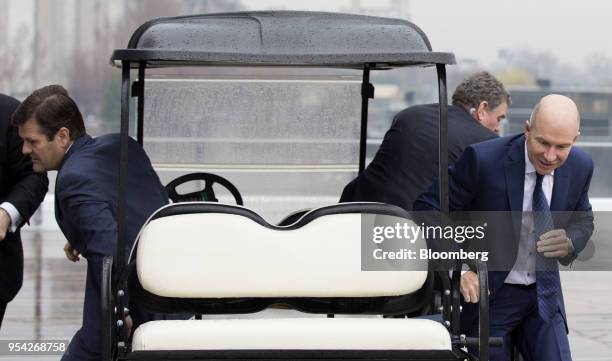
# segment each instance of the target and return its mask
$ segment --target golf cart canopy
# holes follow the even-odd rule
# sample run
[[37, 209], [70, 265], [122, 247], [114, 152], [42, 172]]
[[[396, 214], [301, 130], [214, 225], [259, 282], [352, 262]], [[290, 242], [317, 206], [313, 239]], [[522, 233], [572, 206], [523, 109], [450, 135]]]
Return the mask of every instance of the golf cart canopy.
[[426, 36], [417, 26], [405, 20], [334, 13], [282, 11], [266, 12], [247, 12], [212, 14], [156, 19], [145, 23], [134, 32], [126, 49], [114, 50], [110, 61], [118, 65], [123, 61], [129, 61], [131, 67], [138, 67], [142, 61], [147, 67], [196, 65], [303, 66], [337, 67], [362, 70], [367, 63], [371, 69], [385, 69], [408, 66], [431, 66], [437, 64], [455, 64], [453, 53], [433, 52]]

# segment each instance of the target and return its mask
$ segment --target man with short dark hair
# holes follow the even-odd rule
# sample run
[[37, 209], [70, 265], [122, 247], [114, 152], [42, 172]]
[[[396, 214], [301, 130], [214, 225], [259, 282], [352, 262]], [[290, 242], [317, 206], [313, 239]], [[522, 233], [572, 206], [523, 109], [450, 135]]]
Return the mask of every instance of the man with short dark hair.
[[[373, 160], [363, 172], [346, 186], [341, 197], [340, 202], [363, 201], [370, 201], [387, 203], [399, 206], [410, 211], [417, 196], [424, 191], [438, 174], [438, 104], [411, 106], [396, 115], [390, 128], [387, 132]], [[472, 75], [464, 80], [456, 89], [452, 97], [453, 105], [448, 107], [448, 160], [451, 165], [468, 145], [497, 137], [500, 123], [505, 117], [511, 99], [501, 82], [487, 72], [480, 72]]]
[[43, 200], [48, 188], [48, 180], [45, 173], [38, 174], [33, 171], [31, 160], [21, 153], [22, 142], [17, 133], [16, 129], [11, 125], [10, 118], [12, 114], [19, 105], [17, 100], [8, 96], [0, 94], [0, 327], [2, 322], [7, 304], [14, 298], [21, 287], [23, 278], [23, 253], [20, 232], [20, 227], [25, 224], [39, 206]]
[[[58, 170], [55, 187], [55, 201], [56, 219], [68, 242], [64, 249], [68, 259], [76, 263], [82, 254], [88, 264], [82, 328], [75, 334], [62, 360], [101, 360], [101, 278], [103, 257], [116, 254], [117, 226], [116, 219], [117, 207], [120, 140], [118, 135], [107, 135], [93, 138], [86, 134], [82, 116], [77, 106], [64, 88], [58, 85], [52, 85], [37, 90], [25, 99], [13, 116], [13, 121], [19, 130], [19, 134], [23, 140], [23, 153], [32, 157], [34, 170], [39, 173], [48, 170]], [[128, 149], [129, 155], [127, 189], [127, 230], [125, 246], [128, 254], [140, 228], [153, 212], [168, 202], [167, 194], [142, 147], [130, 138]], [[145, 317], [132, 311], [135, 325]]]

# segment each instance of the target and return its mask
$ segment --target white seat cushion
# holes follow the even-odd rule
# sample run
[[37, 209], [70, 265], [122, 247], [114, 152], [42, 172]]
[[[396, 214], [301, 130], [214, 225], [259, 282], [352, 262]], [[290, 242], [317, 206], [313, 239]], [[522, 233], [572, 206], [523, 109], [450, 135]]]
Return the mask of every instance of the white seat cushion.
[[293, 318], [289, 319], [225, 319], [174, 321], [153, 321], [143, 324], [135, 331], [131, 351], [176, 350], [354, 350], [451, 350], [451, 342], [449, 334], [443, 325], [435, 321], [423, 319], [343, 318]]
[[[137, 252], [137, 269], [139, 280], [145, 290], [159, 296], [183, 298], [268, 297], [362, 297], [391, 296], [409, 294], [421, 288], [427, 277], [427, 262], [423, 263], [422, 271], [408, 271], [362, 272], [362, 236], [367, 240], [372, 238], [370, 234], [362, 235], [362, 214], [357, 213], [328, 215], [317, 218], [297, 229], [278, 229], [266, 227], [244, 216], [219, 213], [201, 213], [167, 216], [152, 220], [141, 232]], [[419, 248], [426, 247], [422, 238], [413, 246]], [[399, 222], [411, 222], [401, 218], [394, 218]]]

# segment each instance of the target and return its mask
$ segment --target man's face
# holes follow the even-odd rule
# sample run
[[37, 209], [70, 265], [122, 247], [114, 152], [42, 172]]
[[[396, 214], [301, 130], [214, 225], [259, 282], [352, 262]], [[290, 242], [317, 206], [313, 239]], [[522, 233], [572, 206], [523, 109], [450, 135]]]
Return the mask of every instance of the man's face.
[[577, 126], [563, 127], [538, 118], [535, 124], [526, 124], [525, 129], [527, 150], [529, 159], [538, 173], [543, 175], [550, 174], [557, 168], [563, 165], [569, 155], [572, 146], [577, 138], [578, 134]]
[[478, 110], [478, 119], [482, 125], [494, 132], [499, 133], [501, 123], [506, 117], [508, 106], [505, 101], [492, 110], [487, 107], [482, 107], [482, 103]]
[[20, 136], [23, 140], [23, 144], [22, 153], [31, 157], [34, 171], [39, 173], [51, 170], [58, 170], [66, 150], [66, 143], [65, 134], [59, 134], [65, 132], [65, 128], [60, 129], [50, 141], [46, 135], [42, 133], [36, 119], [32, 117], [19, 127], [18, 131]]

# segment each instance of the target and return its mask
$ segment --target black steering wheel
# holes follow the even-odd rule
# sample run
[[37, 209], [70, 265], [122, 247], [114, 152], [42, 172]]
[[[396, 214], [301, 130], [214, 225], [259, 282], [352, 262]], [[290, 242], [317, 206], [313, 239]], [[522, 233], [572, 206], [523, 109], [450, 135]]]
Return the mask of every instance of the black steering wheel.
[[[184, 175], [173, 180], [165, 187], [170, 199], [175, 203], [180, 202], [209, 201], [218, 202], [213, 189], [213, 184], [218, 183], [228, 190], [232, 195], [237, 205], [243, 205], [243, 200], [238, 190], [231, 182], [224, 178], [215, 174], [199, 172], [201, 173], [192, 173]], [[196, 180], [205, 181], [204, 189], [197, 191], [183, 194], [177, 193], [177, 187], [187, 182], [196, 181]]]

